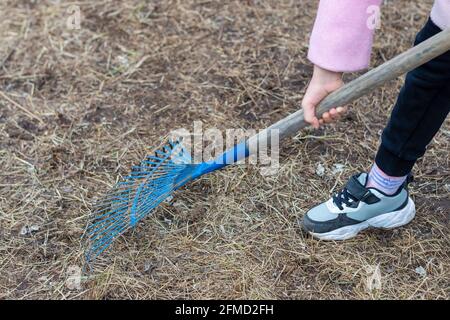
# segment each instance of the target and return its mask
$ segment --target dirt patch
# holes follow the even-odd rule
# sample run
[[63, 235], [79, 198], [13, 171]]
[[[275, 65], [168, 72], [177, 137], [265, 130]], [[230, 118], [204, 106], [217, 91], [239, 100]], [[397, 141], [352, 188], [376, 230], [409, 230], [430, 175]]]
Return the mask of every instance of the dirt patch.
[[[0, 98], [0, 273], [0, 298], [62, 298], [67, 299], [168, 298], [278, 298], [282, 299], [335, 298], [449, 299], [449, 206], [450, 185], [448, 120], [415, 170], [416, 181], [410, 188], [418, 210], [416, 219], [405, 227], [392, 231], [368, 231], [345, 243], [324, 243], [313, 240], [299, 231], [296, 221], [313, 205], [325, 199], [352, 174], [369, 168], [379, 143], [380, 134], [402, 83], [401, 78], [357, 101], [344, 121], [317, 131], [307, 129], [283, 143], [281, 150], [281, 168], [275, 176], [265, 178], [255, 166], [235, 166], [206, 176], [177, 192], [171, 204], [164, 204], [121, 238], [99, 259], [78, 288], [67, 281], [83, 267], [83, 233], [92, 204], [135, 165], [173, 129], [192, 128], [193, 121], [203, 120], [205, 127], [230, 128], [262, 128], [298, 109], [301, 97], [313, 69], [306, 58], [308, 40], [317, 4], [313, 1], [173, 1], [111, 0], [80, 3], [81, 29], [67, 29], [67, 5], [46, 1], [6, 1], [0, 3], [0, 91], [10, 99]], [[377, 30], [372, 65], [377, 65], [409, 48], [417, 31], [426, 20], [433, 1], [406, 1], [386, 3], [381, 30]], [[383, 286], [372, 290], [365, 284], [376, 268], [380, 271]], [[319, 177], [315, 171], [320, 163], [325, 173]], [[336, 163], [342, 165], [342, 172], [333, 174]], [[34, 231], [21, 235], [24, 226]]]

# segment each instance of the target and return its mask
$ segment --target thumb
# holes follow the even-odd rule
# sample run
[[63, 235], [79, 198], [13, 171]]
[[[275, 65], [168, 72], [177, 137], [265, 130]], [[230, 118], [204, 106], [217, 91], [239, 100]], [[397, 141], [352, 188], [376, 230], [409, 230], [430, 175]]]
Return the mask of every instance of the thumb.
[[304, 114], [304, 118], [306, 122], [310, 123], [314, 128], [318, 129], [319, 127], [319, 121], [317, 117], [316, 116], [315, 111], [316, 105], [313, 103], [304, 99], [302, 102], [302, 106]]

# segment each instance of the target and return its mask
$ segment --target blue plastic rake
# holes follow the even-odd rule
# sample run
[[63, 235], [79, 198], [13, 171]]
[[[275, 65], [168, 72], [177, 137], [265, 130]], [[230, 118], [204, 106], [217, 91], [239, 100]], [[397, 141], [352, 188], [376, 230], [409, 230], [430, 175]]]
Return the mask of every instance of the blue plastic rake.
[[[255, 152], [262, 140], [267, 145], [272, 141], [271, 136], [275, 129], [280, 139], [293, 135], [306, 125], [301, 109], [274, 124], [246, 141], [238, 144], [218, 157], [214, 160], [197, 164], [193, 164], [189, 155], [179, 142], [170, 142], [153, 156], [148, 156], [122, 181], [117, 184], [100, 202], [95, 205], [91, 222], [86, 231], [85, 236], [88, 241], [88, 248], [86, 254], [86, 258], [89, 263], [108, 248], [114, 240], [128, 229], [134, 226], [176, 190], [187, 183], [207, 173], [217, 170], [244, 158]], [[372, 91], [387, 81], [391, 80], [450, 50], [450, 29], [446, 29], [400, 55], [350, 82], [326, 97], [316, 109], [316, 114], [321, 115], [333, 107], [347, 104], [359, 97]]]
[[190, 155], [179, 141], [170, 141], [167, 145], [158, 150], [153, 156], [148, 156], [137, 166], [132, 167], [132, 172], [126, 177], [115, 185], [111, 191], [95, 205], [90, 223], [85, 234], [88, 241], [88, 247], [85, 258], [88, 262], [92, 261], [108, 248], [114, 240], [130, 228], [136, 226], [137, 222], [148, 215], [177, 189], [200, 176], [247, 157], [249, 153], [245, 142], [238, 144], [228, 151], [211, 161], [194, 164]]

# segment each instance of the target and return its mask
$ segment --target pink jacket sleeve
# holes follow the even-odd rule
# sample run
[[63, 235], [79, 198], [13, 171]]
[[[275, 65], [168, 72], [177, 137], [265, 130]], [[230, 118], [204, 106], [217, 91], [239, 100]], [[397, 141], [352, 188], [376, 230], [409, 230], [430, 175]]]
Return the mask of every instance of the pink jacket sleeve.
[[374, 12], [378, 8], [370, 6], [380, 6], [382, 0], [321, 0], [311, 36], [308, 57], [311, 62], [325, 69], [333, 71], [350, 72], [360, 70], [368, 67], [372, 47], [374, 28], [373, 20]]

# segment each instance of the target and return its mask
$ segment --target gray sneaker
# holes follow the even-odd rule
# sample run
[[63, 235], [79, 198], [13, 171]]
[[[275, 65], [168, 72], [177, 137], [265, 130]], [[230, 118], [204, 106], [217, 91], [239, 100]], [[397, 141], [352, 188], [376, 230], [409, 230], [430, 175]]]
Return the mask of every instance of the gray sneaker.
[[303, 229], [315, 237], [324, 240], [343, 240], [351, 238], [355, 236], [361, 231], [369, 227], [389, 229], [401, 226], [410, 222], [415, 217], [415, 204], [409, 196], [407, 185], [413, 178], [408, 178], [406, 182], [401, 186], [395, 194], [391, 195], [387, 195], [380, 191], [374, 188], [366, 188], [367, 173], [363, 173], [354, 176], [349, 179], [344, 189], [337, 193], [329, 200], [311, 209], [305, 214], [301, 223]]

